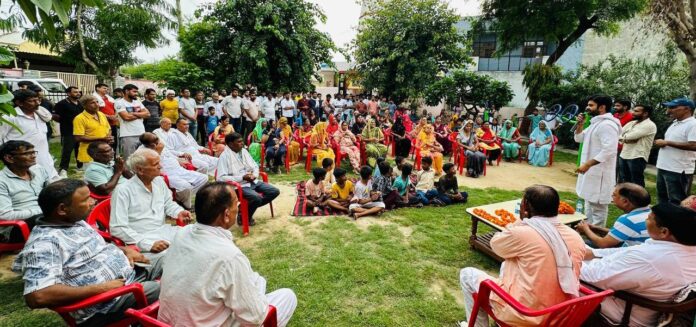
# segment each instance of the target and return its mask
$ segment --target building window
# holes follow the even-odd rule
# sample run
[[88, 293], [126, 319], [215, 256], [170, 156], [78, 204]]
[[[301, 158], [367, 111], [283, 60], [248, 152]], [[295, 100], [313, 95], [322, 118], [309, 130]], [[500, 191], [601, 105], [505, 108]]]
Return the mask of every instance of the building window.
[[525, 41], [522, 50], [522, 57], [527, 58], [531, 58], [542, 57], [545, 53], [545, 46], [543, 41]]
[[473, 43], [472, 47], [473, 51], [473, 56], [483, 58], [492, 58], [496, 48], [496, 41], [488, 41], [482, 42], [477, 40], [477, 41]]

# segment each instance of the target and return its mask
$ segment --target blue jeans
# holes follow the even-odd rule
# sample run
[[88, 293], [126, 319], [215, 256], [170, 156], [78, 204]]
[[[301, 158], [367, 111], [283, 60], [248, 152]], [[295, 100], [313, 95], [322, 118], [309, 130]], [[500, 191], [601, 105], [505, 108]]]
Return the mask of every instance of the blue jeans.
[[197, 122], [195, 121], [189, 121], [189, 132], [193, 137], [195, 139], [197, 135]]
[[[233, 127], [235, 132], [240, 133], [241, 133], [242, 125], [242, 118], [240, 117], [238, 118], [230, 118], [230, 123]], [[247, 141], [245, 140], [244, 140], [245, 142]]]
[[628, 159], [618, 158], [619, 176], [619, 182], [628, 182], [637, 184], [645, 188], [644, 176], [644, 172], [646, 167], [646, 161], [642, 158]]
[[658, 169], [657, 176], [657, 187], [658, 203], [669, 202], [676, 205], [680, 205], [680, 202], [688, 196], [693, 174], [686, 174], [685, 172], [679, 173]]
[[462, 195], [463, 199], [464, 200], [454, 202], [448, 195], [444, 193], [438, 192], [437, 198], [441, 201], [447, 205], [449, 205], [455, 203], [464, 203], [467, 201], [468, 197], [468, 193], [466, 192], [458, 192]]
[[249, 220], [252, 221], [253, 219], [253, 215], [258, 208], [265, 205], [269, 203], [279, 195], [279, 190], [275, 187], [271, 185], [261, 182], [257, 182], [256, 184], [251, 184], [250, 186], [241, 188], [244, 198], [248, 203], [248, 208]]
[[421, 203], [425, 205], [429, 204], [432, 199], [438, 196], [438, 192], [435, 188], [431, 190], [426, 191], [418, 190], [416, 191], [416, 195]]

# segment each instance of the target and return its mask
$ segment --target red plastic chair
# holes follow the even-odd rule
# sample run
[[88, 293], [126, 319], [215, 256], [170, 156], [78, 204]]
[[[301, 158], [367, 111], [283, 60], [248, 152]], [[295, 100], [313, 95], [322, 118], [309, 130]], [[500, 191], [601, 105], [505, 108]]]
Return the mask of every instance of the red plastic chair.
[[[242, 190], [241, 184], [231, 181], [226, 182], [236, 188], [237, 194], [240, 204], [240, 210], [242, 217], [242, 225], [243, 235], [246, 236], [249, 234], [249, 226], [248, 205], [248, 201], [244, 198]], [[264, 183], [268, 183], [268, 175], [263, 172], [258, 172]], [[273, 206], [272, 202], [269, 204], [271, 212], [271, 217], [274, 217], [274, 213]], [[215, 179], [217, 179], [217, 170], [215, 173]]]
[[[142, 285], [138, 283], [134, 283], [97, 295], [96, 295], [69, 305], [52, 308], [51, 309], [59, 314], [63, 318], [67, 325], [72, 327], [76, 326], [75, 319], [69, 314], [72, 312], [112, 300], [120, 296], [130, 293], [134, 295], [136, 302], [136, 308], [145, 308], [148, 304]], [[108, 325], [110, 327], [124, 327], [129, 326], [137, 320], [131, 317], [126, 317], [125, 319]]]
[[17, 251], [23, 249], [24, 246], [29, 237], [30, 231], [28, 226], [25, 221], [21, 220], [0, 220], [0, 226], [7, 227], [14, 227], [19, 228], [22, 234], [24, 241], [15, 243], [0, 243], [0, 253]]
[[362, 166], [366, 165], [367, 161], [367, 157], [365, 141], [364, 143], [360, 135], [356, 136], [357, 144], [359, 149], [360, 155], [360, 165]]
[[459, 145], [457, 141], [458, 132], [453, 132], [448, 135], [448, 140], [450, 141], [451, 147], [451, 154], [450, 161], [454, 162], [455, 164], [458, 162], [459, 152]]
[[[159, 308], [159, 301], [158, 301], [144, 308], [137, 310], [131, 308], [126, 310], [125, 315], [133, 318], [138, 322], [145, 327], [170, 327], [170, 325], [156, 319]], [[277, 327], [277, 315], [276, 308], [269, 304], [269, 309], [265, 320], [262, 326], [265, 327]]]
[[330, 145], [332, 149], [334, 152], [335, 158], [334, 160], [335, 168], [340, 168], [340, 166], [343, 156], [342, 154], [340, 145], [332, 138], [330, 140]]
[[580, 293], [585, 295], [569, 300], [541, 310], [534, 310], [527, 307], [522, 304], [515, 299], [491, 280], [483, 280], [480, 285], [479, 292], [474, 295], [475, 301], [469, 321], [469, 327], [474, 327], [479, 309], [484, 311], [501, 327], [511, 326], [498, 319], [493, 312], [490, 301], [491, 292], [495, 294], [506, 303], [507, 306], [518, 312], [521, 316], [532, 317], [538, 317], [545, 316], [542, 322], [537, 326], [561, 326], [568, 327], [581, 326], [585, 320], [589, 317], [606, 297], [614, 293], [612, 290], [606, 290], [598, 293], [580, 285]]
[[94, 199], [97, 204], [105, 200], [110, 199], [111, 196], [109, 195], [100, 195], [90, 191], [90, 198]]

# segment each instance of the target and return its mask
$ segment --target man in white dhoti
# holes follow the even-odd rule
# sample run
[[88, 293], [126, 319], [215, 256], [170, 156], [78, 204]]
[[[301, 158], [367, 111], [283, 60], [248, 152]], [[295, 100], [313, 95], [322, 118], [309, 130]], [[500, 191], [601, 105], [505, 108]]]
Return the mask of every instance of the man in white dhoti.
[[217, 166], [218, 158], [212, 156], [212, 152], [208, 149], [199, 145], [191, 134], [189, 133], [188, 128], [189, 123], [187, 119], [183, 118], [178, 118], [176, 125], [176, 129], [172, 130], [167, 144], [166, 145], [176, 156], [180, 156], [182, 154], [186, 154], [190, 155], [192, 164], [201, 172], [206, 173], [212, 176]]
[[261, 326], [266, 319], [269, 305], [276, 307], [278, 326], [283, 327], [287, 325], [297, 305], [296, 293], [289, 289], [278, 289], [266, 295], [266, 280], [253, 270], [248, 259], [234, 243], [230, 228], [234, 225], [238, 210], [238, 199], [232, 186], [221, 182], [204, 186], [196, 195], [195, 204], [197, 223], [184, 227], [176, 237], [164, 260], [163, 273], [161, 280], [160, 307], [158, 319], [174, 326]]
[[129, 158], [127, 162], [128, 167], [136, 175], [117, 187], [112, 194], [111, 207], [110, 228], [112, 235], [131, 245], [135, 245], [150, 258], [159, 256], [154, 255], [166, 250], [180, 228], [166, 223], [165, 219], [167, 216], [187, 221], [191, 221], [191, 214], [173, 201], [171, 192], [160, 175], [160, 157], [155, 150], [148, 149], [137, 149]]
[[194, 194], [209, 181], [207, 175], [194, 171], [185, 169], [177, 157], [168, 150], [155, 134], [147, 132], [140, 136], [140, 141], [143, 147], [154, 150], [160, 154], [160, 159], [161, 171], [168, 176], [170, 186], [176, 190], [176, 196], [178, 201], [182, 203], [185, 208], [189, 210], [192, 208], [192, 199]]
[[622, 131], [620, 121], [609, 112], [613, 102], [611, 98], [606, 96], [595, 96], [588, 101], [587, 113], [591, 116], [590, 125], [585, 131], [583, 127], [585, 115], [578, 116], [574, 138], [577, 143], [583, 142], [580, 165], [577, 169], [578, 177], [576, 187], [576, 192], [578, 196], [585, 200], [585, 213], [590, 224], [598, 226], [605, 227], [608, 211], [608, 206], [611, 201], [611, 195], [616, 183], [616, 170], [618, 138]]

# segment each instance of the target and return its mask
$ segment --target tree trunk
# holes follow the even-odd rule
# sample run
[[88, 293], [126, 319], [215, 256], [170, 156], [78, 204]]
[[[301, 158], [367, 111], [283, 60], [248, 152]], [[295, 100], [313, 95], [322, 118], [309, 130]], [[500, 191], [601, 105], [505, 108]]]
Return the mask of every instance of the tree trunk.
[[84, 5], [80, 2], [77, 9], [77, 15], [76, 19], [78, 39], [80, 47], [82, 58], [85, 63], [91, 67], [98, 78], [100, 83], [102, 82], [97, 65], [90, 59], [87, 55], [86, 49], [83, 36], [82, 20], [82, 16]]
[[695, 101], [696, 101], [696, 58], [692, 55], [685, 53], [689, 67], [689, 82], [690, 98]]
[[181, 30], [182, 32], [184, 27], [183, 22], [183, 16], [181, 8], [181, 0], [176, 0], [175, 4], [176, 4], [177, 19], [178, 27], [179, 34], [181, 34]]

